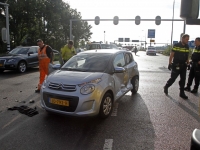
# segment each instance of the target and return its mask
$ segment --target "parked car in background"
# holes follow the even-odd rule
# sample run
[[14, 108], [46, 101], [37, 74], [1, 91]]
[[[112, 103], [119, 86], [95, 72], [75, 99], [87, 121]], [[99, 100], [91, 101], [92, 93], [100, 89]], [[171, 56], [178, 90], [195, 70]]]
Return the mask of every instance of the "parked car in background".
[[98, 115], [103, 118], [108, 117], [111, 113], [115, 102], [129, 91], [132, 91], [133, 94], [137, 92], [139, 87], [139, 75], [138, 66], [133, 57], [132, 53], [127, 51], [119, 50], [112, 50], [102, 49], [100, 50], [91, 50], [79, 53], [68, 60], [59, 70], [55, 71], [48, 75], [46, 79], [43, 83], [41, 90], [41, 106], [48, 112], [74, 116], [93, 116]]
[[156, 55], [156, 48], [151, 46], [149, 46], [146, 51], [146, 55], [152, 54], [150, 55]]
[[107, 44], [95, 43], [91, 43], [87, 45], [87, 50], [101, 49], [118, 49], [118, 47], [114, 44]]
[[16, 70], [21, 73], [23, 73], [28, 69], [26, 68], [33, 67], [37, 67], [39, 65], [38, 56], [38, 46], [31, 46], [27, 47], [17, 47], [9, 52], [10, 53], [5, 54], [1, 54], [0, 57], [0, 72], [3, 72], [5, 70]]

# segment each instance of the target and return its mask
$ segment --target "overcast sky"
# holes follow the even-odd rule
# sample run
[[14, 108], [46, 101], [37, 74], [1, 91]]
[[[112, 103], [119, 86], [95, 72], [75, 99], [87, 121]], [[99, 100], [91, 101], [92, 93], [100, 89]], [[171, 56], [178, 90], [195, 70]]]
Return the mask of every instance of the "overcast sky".
[[[117, 16], [121, 19], [134, 19], [138, 15], [143, 19], [153, 19], [159, 15], [163, 19], [172, 19], [173, 11], [173, 0], [65, 0], [65, 2], [68, 2], [73, 9], [77, 9], [77, 11], [81, 13], [83, 19], [94, 19], [96, 15], [103, 19], [112, 19]], [[91, 41], [104, 41], [104, 30], [105, 32], [105, 41], [113, 42], [119, 38], [129, 38], [132, 40], [145, 40], [145, 36], [148, 43], [150, 39], [147, 39], [148, 29], [156, 29], [155, 39], [156, 43], [171, 43], [171, 38], [172, 22], [170, 21], [161, 22], [161, 25], [157, 26], [154, 21], [141, 21], [140, 25], [135, 25], [135, 21], [122, 21], [117, 25], [113, 25], [113, 21], [102, 21], [99, 25], [95, 25], [93, 21], [87, 22], [92, 25], [91, 33], [92, 31], [93, 33]], [[190, 35], [190, 40], [194, 40], [196, 37], [200, 36], [200, 26], [192, 25], [186, 25], [186, 33]], [[174, 24], [173, 40], [176, 41], [180, 40], [180, 35], [183, 31], [183, 25], [184, 27], [183, 21], [175, 21]], [[180, 4], [181, 0], [175, 0], [174, 19], [180, 19]]]

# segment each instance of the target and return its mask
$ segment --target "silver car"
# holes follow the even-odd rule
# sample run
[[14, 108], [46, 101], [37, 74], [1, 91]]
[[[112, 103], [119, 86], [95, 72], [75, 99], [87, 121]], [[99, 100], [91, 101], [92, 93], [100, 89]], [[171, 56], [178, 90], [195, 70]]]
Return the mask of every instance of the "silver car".
[[127, 51], [119, 50], [112, 50], [102, 49], [100, 50], [92, 50], [79, 53], [74, 56], [61, 67], [61, 69], [55, 71], [50, 74], [43, 83], [41, 90], [41, 105], [47, 112], [51, 112], [56, 113], [74, 116], [93, 116], [98, 115], [103, 118], [107, 117], [111, 114], [114, 103], [120, 98], [128, 92], [136, 93], [138, 91], [139, 83], [139, 77], [138, 66], [133, 57], [132, 53]]

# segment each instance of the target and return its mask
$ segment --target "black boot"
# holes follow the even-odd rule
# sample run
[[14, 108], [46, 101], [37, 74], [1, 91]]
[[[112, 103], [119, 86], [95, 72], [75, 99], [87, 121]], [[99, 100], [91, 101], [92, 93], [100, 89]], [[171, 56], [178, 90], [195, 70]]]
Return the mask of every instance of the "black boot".
[[164, 86], [164, 92], [167, 96], [168, 94], [168, 87], [166, 86]]
[[180, 91], [180, 95], [179, 96], [184, 99], [188, 99], [189, 98], [185, 95], [184, 91]]
[[197, 93], [198, 91], [199, 90], [195, 88], [190, 92], [193, 93]]
[[185, 91], [191, 91], [191, 88], [187, 86], [187, 87], [184, 88]]

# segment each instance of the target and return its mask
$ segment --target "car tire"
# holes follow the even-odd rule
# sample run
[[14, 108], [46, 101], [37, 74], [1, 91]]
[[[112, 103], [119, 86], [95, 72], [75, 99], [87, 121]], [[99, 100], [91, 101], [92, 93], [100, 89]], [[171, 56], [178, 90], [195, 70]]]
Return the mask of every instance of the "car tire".
[[19, 71], [17, 72], [24, 73], [26, 71], [27, 67], [26, 62], [24, 61], [20, 61], [18, 64], [17, 70]]
[[113, 108], [113, 98], [111, 94], [110, 93], [106, 93], [103, 97], [101, 102], [99, 114], [99, 117], [103, 119], [107, 118], [111, 113]]
[[136, 77], [133, 77], [131, 81], [133, 88], [133, 89], [131, 90], [132, 94], [138, 93], [137, 92], [139, 88], [139, 80], [138, 76], [134, 76]]
[[4, 72], [4, 69], [0, 69], [0, 73]]

